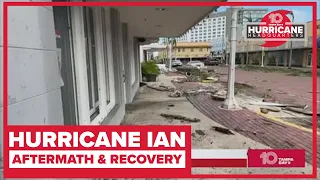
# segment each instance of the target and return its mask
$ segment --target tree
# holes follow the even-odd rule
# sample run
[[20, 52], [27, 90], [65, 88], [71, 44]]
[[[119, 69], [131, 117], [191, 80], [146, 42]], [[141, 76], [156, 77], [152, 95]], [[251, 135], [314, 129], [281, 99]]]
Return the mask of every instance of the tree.
[[[167, 46], [167, 52], [170, 51], [171, 51], [170, 53], [172, 54], [172, 50], [176, 48], [177, 43], [176, 38], [165, 38], [163, 43]], [[172, 62], [172, 57], [168, 57], [169, 59], [169, 71], [170, 71], [172, 67], [172, 63], [171, 60]], [[174, 53], [176, 54], [176, 52]], [[169, 54], [168, 52], [167, 54]], [[176, 59], [176, 55], [175, 56]]]
[[[248, 23], [253, 22], [257, 22], [261, 21], [262, 18], [253, 19], [251, 14], [250, 12], [248, 17], [244, 16], [243, 18], [247, 20], [247, 22], [250, 22]], [[250, 63], [249, 62], [249, 41], [247, 41], [246, 44], [246, 64]]]

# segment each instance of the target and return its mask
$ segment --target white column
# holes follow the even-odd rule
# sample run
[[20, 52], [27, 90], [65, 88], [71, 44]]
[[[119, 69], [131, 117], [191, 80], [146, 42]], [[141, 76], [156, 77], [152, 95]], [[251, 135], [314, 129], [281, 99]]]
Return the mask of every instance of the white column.
[[172, 69], [172, 44], [171, 43], [168, 45], [169, 49], [168, 55], [169, 59], [169, 71], [173, 70]]
[[260, 47], [262, 48], [261, 55], [261, 67], [264, 67], [264, 47]]
[[228, 69], [229, 67], [228, 76], [228, 83], [227, 96], [225, 101], [222, 105], [222, 108], [229, 109], [238, 109], [240, 108], [235, 99], [234, 94], [235, 73], [235, 59], [236, 49], [236, 45], [237, 21], [237, 12], [238, 12], [237, 8], [233, 7], [232, 16], [231, 35], [230, 55], [229, 64]]

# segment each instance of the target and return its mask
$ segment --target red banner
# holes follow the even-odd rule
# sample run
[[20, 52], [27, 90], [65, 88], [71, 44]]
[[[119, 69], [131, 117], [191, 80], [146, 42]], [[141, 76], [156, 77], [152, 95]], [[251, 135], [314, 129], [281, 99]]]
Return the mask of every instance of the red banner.
[[116, 178], [137, 177], [156, 177], [160, 178], [179, 177], [186, 177], [191, 175], [191, 140], [190, 138], [191, 130], [190, 126], [9, 126], [7, 140], [9, 146], [6, 150], [5, 155], [4, 172], [5, 178], [97, 178], [113, 177]]

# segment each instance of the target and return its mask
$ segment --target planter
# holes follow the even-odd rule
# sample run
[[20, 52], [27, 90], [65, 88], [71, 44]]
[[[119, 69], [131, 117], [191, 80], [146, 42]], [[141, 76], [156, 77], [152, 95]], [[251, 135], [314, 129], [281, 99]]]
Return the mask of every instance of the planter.
[[147, 82], [156, 82], [157, 78], [157, 75], [149, 74], [145, 74], [147, 75], [144, 75], [146, 79]]

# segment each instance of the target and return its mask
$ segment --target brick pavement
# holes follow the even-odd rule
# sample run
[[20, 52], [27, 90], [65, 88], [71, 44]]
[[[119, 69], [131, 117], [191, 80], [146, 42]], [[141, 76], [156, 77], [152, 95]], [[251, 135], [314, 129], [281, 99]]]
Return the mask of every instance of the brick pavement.
[[[256, 141], [266, 145], [272, 148], [281, 148], [292, 149], [297, 148], [306, 150], [306, 161], [311, 164], [312, 162], [312, 148], [311, 133], [306, 132], [296, 128], [278, 123], [263, 117], [251, 111], [246, 109], [235, 111], [230, 111], [224, 110], [220, 108], [221, 101], [215, 101], [211, 99], [209, 95], [202, 94], [204, 95], [188, 96], [187, 99], [201, 112], [210, 118], [214, 121], [230, 129]], [[175, 83], [175, 86], [179, 89], [192, 89], [196, 87], [197, 83], [185, 83], [181, 84]], [[318, 167], [320, 164], [320, 150], [318, 153]], [[318, 148], [320, 148], [320, 141], [318, 138]]]
[[[283, 73], [278, 73], [274, 72], [270, 73], [249, 71], [245, 71], [240, 69], [236, 69], [236, 82], [243, 82], [257, 87], [253, 89], [248, 89], [248, 93], [251, 93], [257, 95], [269, 94], [277, 98], [280, 102], [285, 103], [291, 103], [308, 104], [310, 111], [312, 108], [312, 77], [306, 77], [288, 76]], [[216, 72], [220, 74], [227, 74], [228, 70], [227, 67], [215, 67]], [[222, 75], [219, 79], [223, 81], [227, 81], [227, 75]], [[318, 113], [320, 110], [320, 101], [317, 104]], [[317, 100], [319, 101], [320, 97], [320, 94], [318, 94]], [[319, 83], [319, 76], [318, 81]]]

